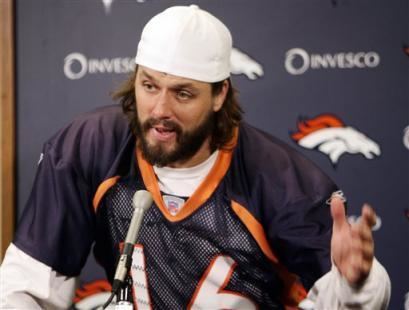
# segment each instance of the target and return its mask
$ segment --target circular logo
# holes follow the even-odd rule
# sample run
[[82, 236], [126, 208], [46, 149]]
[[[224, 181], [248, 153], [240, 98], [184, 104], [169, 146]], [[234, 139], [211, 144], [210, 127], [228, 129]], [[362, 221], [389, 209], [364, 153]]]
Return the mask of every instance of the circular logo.
[[409, 126], [408, 126], [404, 129], [403, 142], [404, 144], [407, 149], [409, 149]]
[[380, 55], [375, 52], [369, 52], [365, 54], [365, 62], [366, 66], [370, 68], [374, 68], [378, 66], [380, 62]]
[[87, 60], [83, 54], [77, 53], [72, 53], [65, 57], [64, 62], [64, 73], [66, 77], [73, 80], [82, 78], [87, 72]]
[[298, 75], [302, 74], [306, 72], [310, 65], [310, 59], [308, 54], [304, 49], [298, 48], [294, 48], [286, 52], [285, 68], [289, 73], [294, 75]]

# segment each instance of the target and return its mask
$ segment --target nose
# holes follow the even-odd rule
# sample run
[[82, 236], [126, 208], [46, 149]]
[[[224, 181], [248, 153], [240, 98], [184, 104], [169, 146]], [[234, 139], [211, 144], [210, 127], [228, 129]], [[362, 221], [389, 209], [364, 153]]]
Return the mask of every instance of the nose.
[[162, 90], [155, 99], [154, 104], [154, 105], [151, 112], [153, 117], [158, 118], [170, 118], [171, 114], [172, 114], [171, 103], [171, 98], [169, 92], [165, 90]]

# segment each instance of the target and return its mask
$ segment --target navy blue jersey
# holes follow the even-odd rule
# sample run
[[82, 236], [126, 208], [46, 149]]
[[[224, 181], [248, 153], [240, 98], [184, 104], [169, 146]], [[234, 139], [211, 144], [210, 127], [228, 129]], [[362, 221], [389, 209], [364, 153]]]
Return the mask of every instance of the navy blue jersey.
[[77, 119], [45, 144], [43, 160], [40, 164], [33, 189], [22, 218], [14, 242], [22, 250], [61, 273], [70, 276], [78, 275], [93, 244], [96, 258], [106, 270], [108, 278], [112, 279], [116, 261], [132, 215], [131, 199], [137, 189], [148, 189], [154, 197], [154, 203], [145, 216], [138, 240], [133, 269], [135, 303], [160, 309], [204, 306], [208, 300], [217, 298], [231, 302], [238, 300], [245, 307], [282, 308], [284, 304], [293, 305], [304, 296], [301, 284], [307, 289], [330, 268], [330, 255], [329, 251], [332, 222], [329, 208], [325, 202], [337, 188], [319, 169], [288, 146], [268, 134], [243, 123], [237, 128], [235, 138], [220, 151], [215, 166], [177, 215], [170, 214], [163, 201], [153, 169], [144, 159], [135, 146], [136, 139], [131, 134], [125, 117], [117, 105], [100, 109]]

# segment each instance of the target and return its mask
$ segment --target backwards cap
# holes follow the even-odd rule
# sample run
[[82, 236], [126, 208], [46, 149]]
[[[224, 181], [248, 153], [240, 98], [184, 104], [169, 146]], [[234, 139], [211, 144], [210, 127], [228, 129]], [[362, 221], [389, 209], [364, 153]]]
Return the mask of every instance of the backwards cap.
[[175, 6], [167, 9], [152, 18], [143, 29], [135, 60], [137, 64], [162, 72], [209, 83], [221, 81], [230, 76], [230, 57], [232, 46], [232, 38], [229, 30], [221, 21], [209, 13], [201, 9], [196, 5], [188, 6]]

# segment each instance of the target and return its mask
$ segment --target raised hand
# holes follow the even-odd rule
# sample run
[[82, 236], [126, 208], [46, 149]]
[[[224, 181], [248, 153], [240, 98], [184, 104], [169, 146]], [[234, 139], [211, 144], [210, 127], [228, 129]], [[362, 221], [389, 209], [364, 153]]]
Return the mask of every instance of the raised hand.
[[370, 206], [365, 204], [362, 209], [361, 220], [357, 223], [349, 224], [346, 217], [344, 204], [341, 198], [334, 195], [331, 200], [331, 213], [333, 220], [333, 231], [331, 243], [331, 252], [332, 258], [339, 271], [347, 280], [350, 284], [356, 286], [361, 284], [367, 277], [371, 269], [374, 255], [374, 243], [372, 235], [372, 227], [376, 222], [376, 214]]

